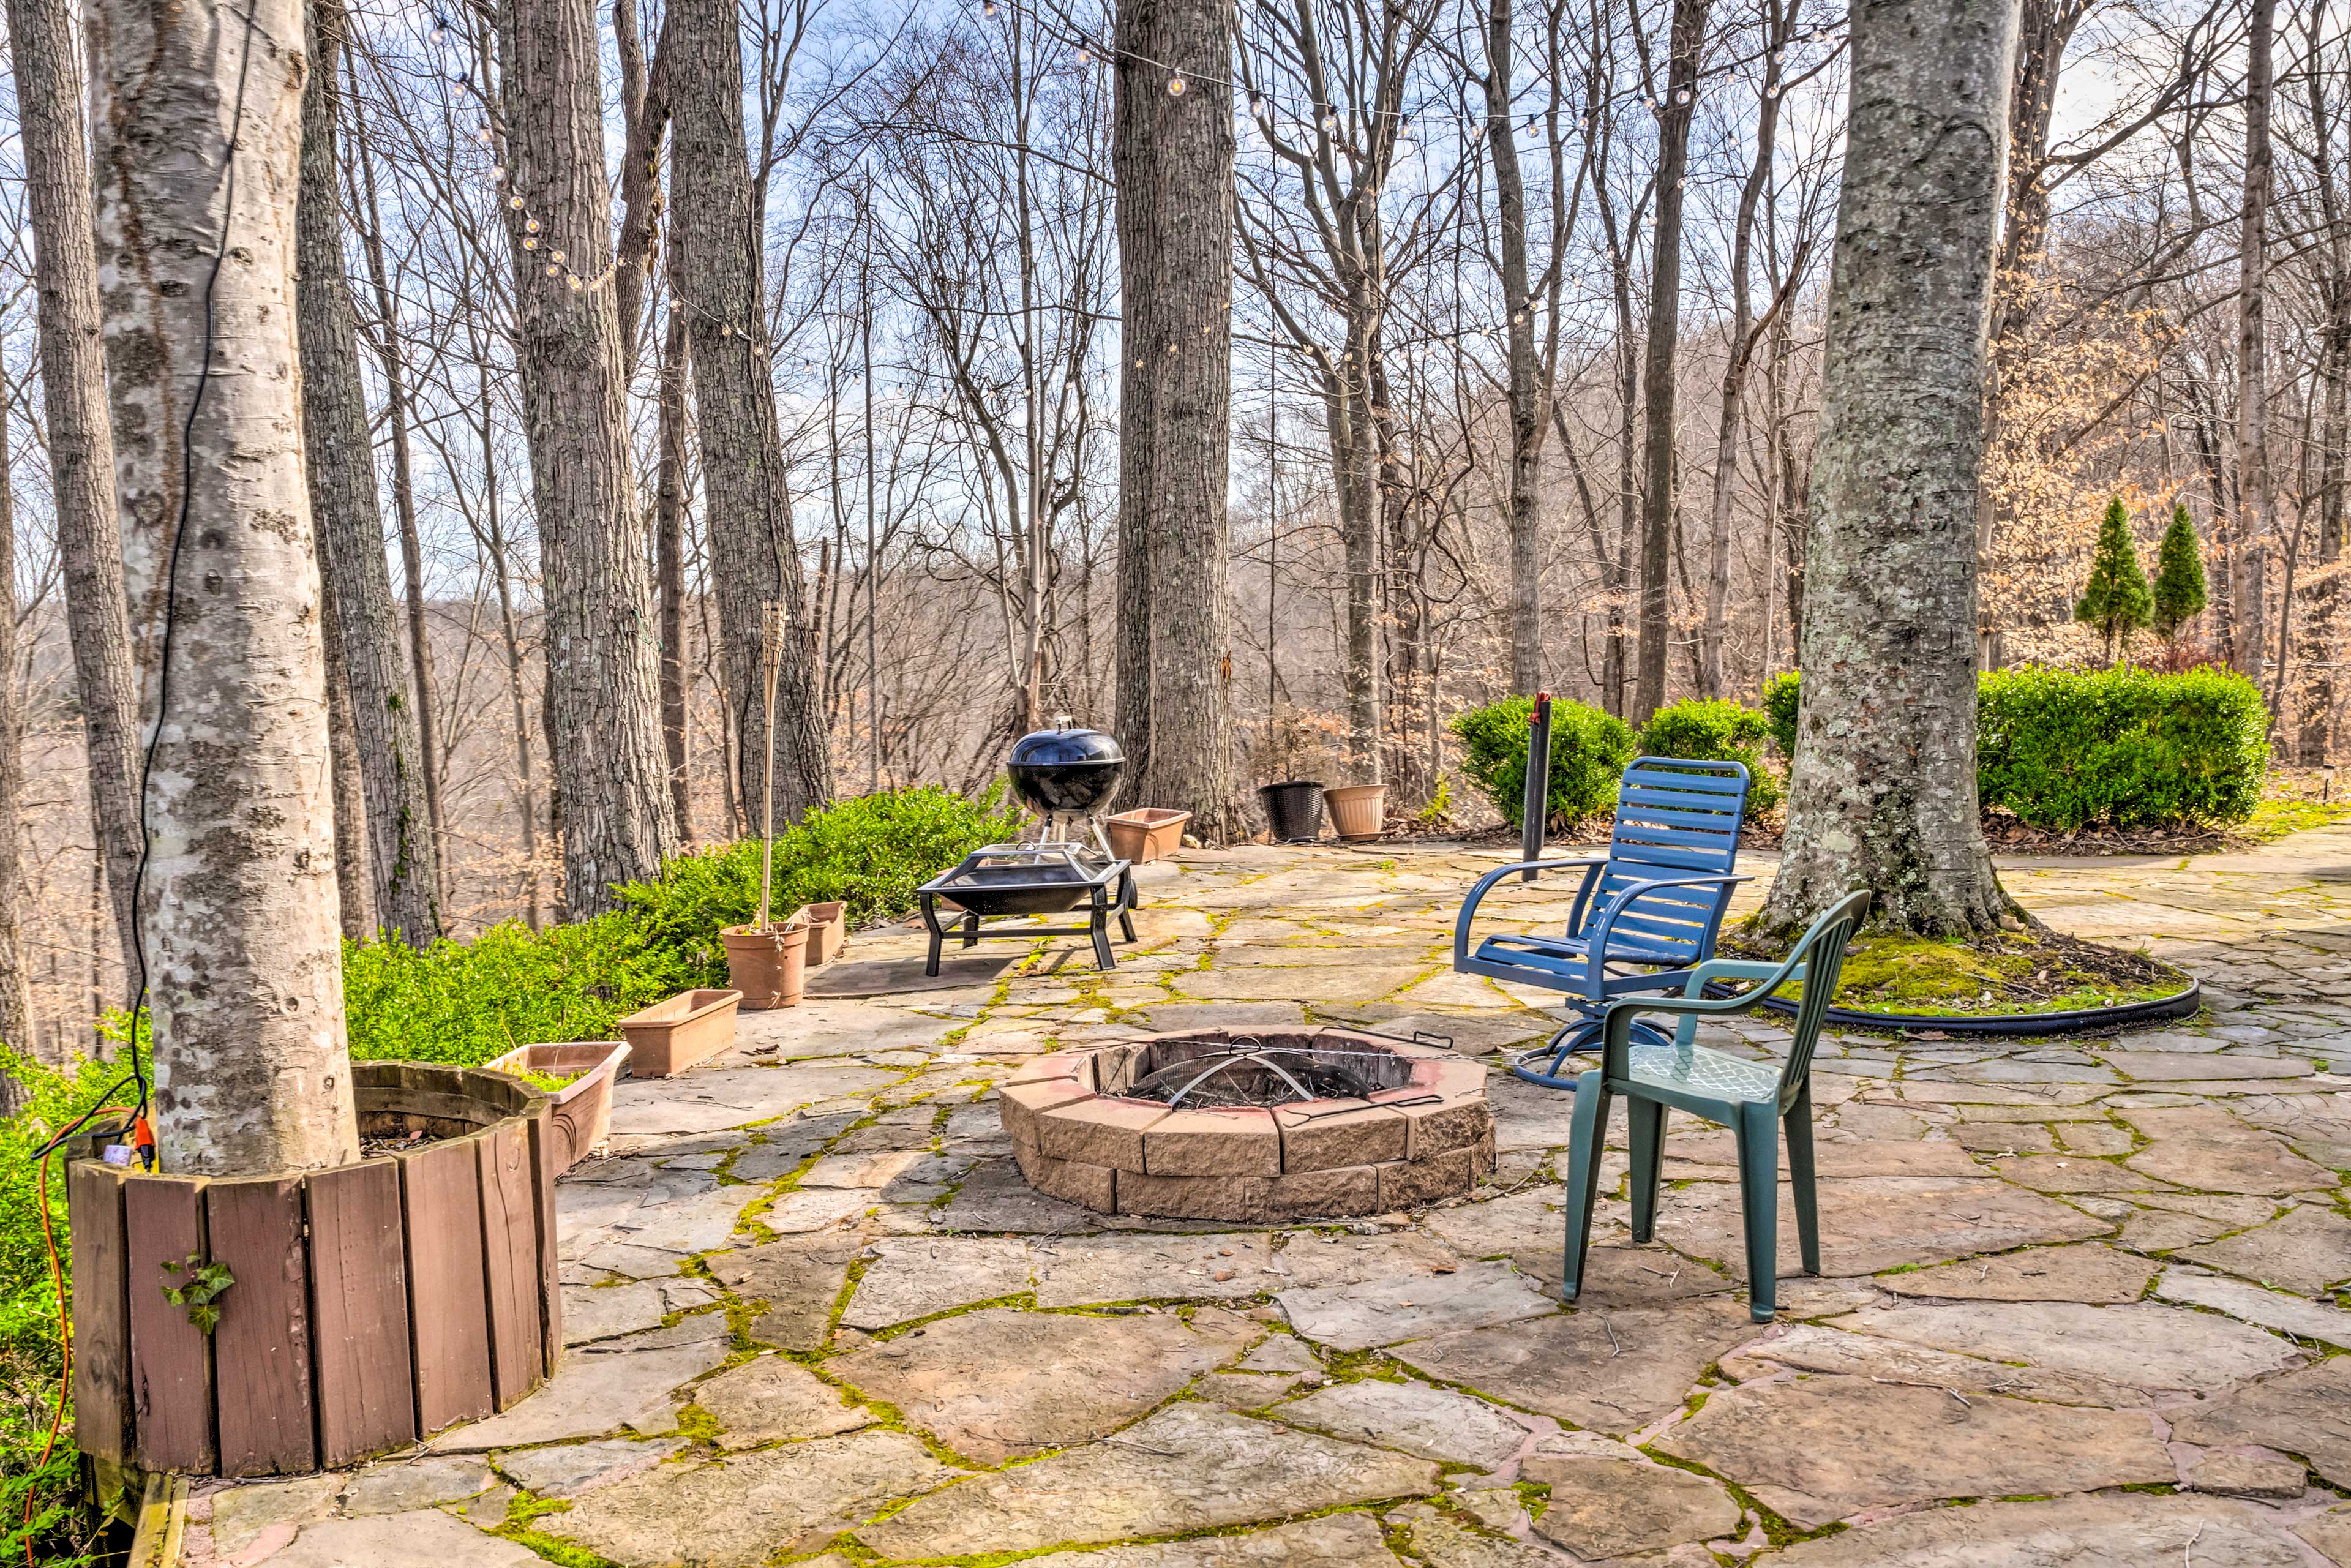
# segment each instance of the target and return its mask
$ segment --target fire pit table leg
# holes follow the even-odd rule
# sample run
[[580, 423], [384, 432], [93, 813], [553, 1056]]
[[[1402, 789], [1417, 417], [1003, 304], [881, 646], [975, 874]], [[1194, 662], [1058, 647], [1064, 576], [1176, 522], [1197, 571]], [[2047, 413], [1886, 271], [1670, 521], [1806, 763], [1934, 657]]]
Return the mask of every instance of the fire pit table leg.
[[962, 927], [962, 946], [967, 949], [976, 946], [979, 937], [980, 916], [976, 913], [967, 911], [963, 917]]
[[1133, 944], [1138, 939], [1132, 917], [1132, 913], [1137, 904], [1136, 891], [1131, 866], [1121, 876], [1120, 896], [1117, 909], [1124, 941]]
[[1096, 883], [1092, 889], [1090, 902], [1090, 936], [1100, 970], [1108, 972], [1116, 967], [1108, 932], [1108, 916], [1111, 911], [1109, 890], [1103, 883]]
[[929, 935], [929, 943], [925, 971], [925, 977], [936, 977], [940, 972], [945, 933], [937, 921], [934, 895], [925, 891], [918, 895], [918, 906], [922, 921]]

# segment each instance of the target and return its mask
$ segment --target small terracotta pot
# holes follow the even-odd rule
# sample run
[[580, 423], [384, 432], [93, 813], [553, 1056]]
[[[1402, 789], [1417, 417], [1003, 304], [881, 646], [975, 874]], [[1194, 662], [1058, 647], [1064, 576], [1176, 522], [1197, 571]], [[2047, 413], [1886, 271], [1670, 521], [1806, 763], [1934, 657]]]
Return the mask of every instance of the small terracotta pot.
[[815, 967], [831, 962], [842, 949], [846, 940], [845, 903], [835, 901], [803, 905], [796, 915], [795, 919], [804, 919], [810, 930], [805, 967]]
[[1161, 808], [1143, 808], [1105, 817], [1103, 824], [1113, 855], [1134, 863], [1144, 863], [1172, 855], [1180, 848], [1184, 831], [1191, 819], [1191, 812]]
[[730, 982], [743, 996], [742, 1007], [750, 1011], [796, 1005], [801, 997], [810, 927], [804, 917], [797, 915], [762, 933], [750, 925], [726, 928], [721, 934], [726, 948]]
[[631, 1049], [631, 1076], [643, 1078], [671, 1076], [725, 1051], [733, 1044], [735, 1019], [742, 993], [732, 989], [697, 989], [678, 994], [621, 1019], [618, 1026]]
[[1343, 840], [1377, 839], [1384, 831], [1384, 809], [1385, 783], [1325, 789], [1323, 793], [1336, 834]]

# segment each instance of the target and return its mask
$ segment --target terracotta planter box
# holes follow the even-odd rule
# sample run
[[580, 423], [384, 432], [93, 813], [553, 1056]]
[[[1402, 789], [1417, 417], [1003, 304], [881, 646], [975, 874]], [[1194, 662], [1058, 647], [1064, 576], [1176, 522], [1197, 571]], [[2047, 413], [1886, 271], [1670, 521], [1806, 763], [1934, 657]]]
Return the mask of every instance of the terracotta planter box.
[[631, 1076], [646, 1078], [672, 1076], [729, 1048], [733, 1044], [736, 1013], [743, 995], [735, 989], [703, 989], [681, 993], [621, 1019], [619, 1026], [631, 1049]]
[[[301, 1474], [401, 1449], [450, 1424], [505, 1410], [545, 1382], [562, 1346], [555, 1218], [554, 1100], [501, 1073], [416, 1063], [352, 1063], [360, 1134], [372, 1138], [424, 1131], [436, 1140], [332, 1169], [229, 1179], [151, 1175], [82, 1158], [67, 1166], [73, 1271], [75, 1443], [89, 1455], [139, 1470], [231, 1477]], [[235, 1281], [217, 1300], [220, 1319], [208, 1335], [161, 1293], [193, 1252], [228, 1266]]]
[[797, 913], [789, 919], [770, 925], [764, 933], [750, 925], [726, 928], [721, 933], [727, 955], [730, 986], [741, 994], [741, 1008], [749, 1011], [797, 1005], [802, 993], [810, 931], [806, 920]]
[[1137, 864], [1172, 856], [1180, 847], [1184, 830], [1191, 819], [1191, 812], [1160, 808], [1143, 808], [1106, 817], [1103, 824], [1113, 855]]
[[1344, 840], [1375, 839], [1384, 832], [1384, 784], [1327, 788], [1323, 793], [1336, 835]]
[[575, 1075], [561, 1088], [546, 1092], [554, 1103], [551, 1123], [555, 1136], [558, 1173], [564, 1172], [603, 1145], [610, 1133], [614, 1082], [630, 1056], [631, 1047], [622, 1040], [533, 1044], [520, 1047], [485, 1064], [485, 1070], [517, 1074]]
[[796, 913], [795, 918], [806, 920], [810, 932], [804, 967], [814, 967], [831, 962], [842, 950], [846, 938], [844, 902], [833, 901], [805, 905]]

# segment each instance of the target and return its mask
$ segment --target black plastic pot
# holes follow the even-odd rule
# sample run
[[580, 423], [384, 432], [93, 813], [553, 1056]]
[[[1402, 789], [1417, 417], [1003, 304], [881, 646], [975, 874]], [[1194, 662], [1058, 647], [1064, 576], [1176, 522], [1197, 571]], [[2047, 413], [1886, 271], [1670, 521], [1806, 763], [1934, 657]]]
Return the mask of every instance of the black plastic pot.
[[1261, 785], [1257, 791], [1266, 810], [1272, 839], [1277, 842], [1313, 841], [1320, 837], [1323, 815], [1323, 785], [1318, 781], [1286, 781]]

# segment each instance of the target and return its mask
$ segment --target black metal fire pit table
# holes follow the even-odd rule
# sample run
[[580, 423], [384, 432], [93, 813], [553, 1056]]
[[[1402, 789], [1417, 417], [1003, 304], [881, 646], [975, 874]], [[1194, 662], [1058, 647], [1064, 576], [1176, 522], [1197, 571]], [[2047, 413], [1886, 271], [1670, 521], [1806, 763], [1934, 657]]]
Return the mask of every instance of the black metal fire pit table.
[[[984, 938], [1027, 940], [1047, 935], [1089, 935], [1101, 970], [1116, 967], [1108, 930], [1109, 917], [1115, 913], [1125, 942], [1137, 940], [1131, 915], [1137, 901], [1131, 864], [1079, 843], [1051, 842], [1037, 844], [1003, 843], [983, 847], [918, 889], [920, 915], [931, 937], [925, 976], [937, 976], [947, 929], [939, 922], [938, 901], [946, 899], [965, 948]], [[1088, 925], [1060, 927], [1021, 927], [983, 932], [982, 918], [1061, 914], [1082, 904], [1089, 905]]]

